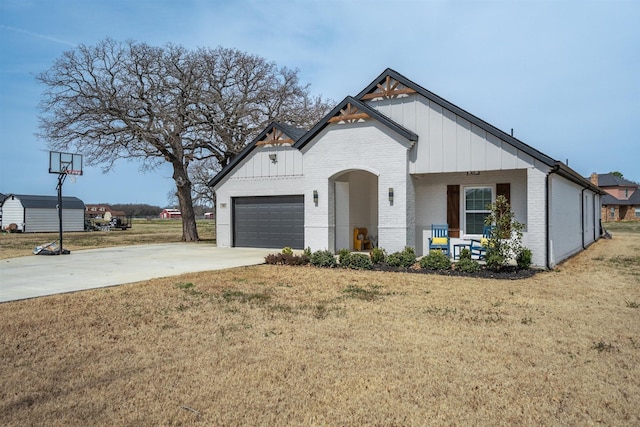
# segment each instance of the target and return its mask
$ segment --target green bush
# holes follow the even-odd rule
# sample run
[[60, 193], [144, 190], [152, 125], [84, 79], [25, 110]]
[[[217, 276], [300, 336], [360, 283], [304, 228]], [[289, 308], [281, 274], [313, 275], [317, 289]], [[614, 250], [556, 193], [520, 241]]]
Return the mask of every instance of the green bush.
[[370, 253], [371, 262], [374, 264], [380, 264], [384, 262], [385, 262], [387, 256], [385, 250], [381, 248], [373, 248]]
[[311, 249], [309, 248], [311, 247], [306, 247], [308, 248], [304, 249], [303, 254], [309, 258], [311, 257], [312, 253]]
[[338, 261], [341, 266], [346, 267], [352, 254], [349, 249], [344, 248], [339, 250], [338, 255]]
[[386, 261], [389, 266], [398, 267], [402, 267], [407, 268], [412, 266], [416, 261], [416, 257], [414, 249], [410, 247], [405, 247], [404, 251], [393, 253], [387, 256], [387, 260]]
[[368, 270], [372, 269], [373, 264], [369, 256], [365, 254], [357, 253], [350, 253], [347, 259], [344, 264], [341, 261], [341, 265], [346, 268], [356, 269], [361, 270]]
[[479, 271], [481, 267], [480, 266], [477, 261], [475, 261], [470, 258], [462, 258], [462, 255], [460, 259], [455, 265], [455, 269], [462, 272], [471, 273]]
[[471, 253], [469, 249], [467, 248], [463, 248], [460, 252], [460, 259], [467, 259], [471, 260]]
[[532, 253], [530, 249], [526, 248], [522, 248], [519, 253], [518, 253], [516, 258], [517, 266], [520, 269], [529, 269], [532, 263]]
[[293, 255], [293, 249], [290, 247], [286, 247], [282, 249], [282, 254], [287, 255]]
[[312, 253], [310, 260], [311, 264], [317, 267], [326, 267], [333, 268], [337, 266], [337, 262], [333, 253], [327, 250], [319, 250]]
[[432, 270], [447, 270], [451, 268], [451, 263], [447, 255], [445, 255], [442, 251], [438, 250], [431, 250], [429, 254], [425, 256], [420, 259], [420, 267], [425, 269]]
[[488, 251], [486, 259], [486, 267], [491, 270], [498, 271], [502, 269], [508, 263], [505, 257], [499, 253], [495, 251]]

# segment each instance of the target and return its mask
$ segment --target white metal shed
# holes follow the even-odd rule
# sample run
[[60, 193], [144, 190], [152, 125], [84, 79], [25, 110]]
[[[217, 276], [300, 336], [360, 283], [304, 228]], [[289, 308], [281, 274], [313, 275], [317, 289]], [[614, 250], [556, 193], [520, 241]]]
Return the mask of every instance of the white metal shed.
[[[1, 208], [2, 213], [1, 224], [3, 229], [13, 223], [17, 225], [17, 230], [23, 232], [54, 232], [59, 230], [58, 206], [58, 200], [57, 196], [22, 195], [10, 194], [2, 201]], [[75, 197], [62, 197], [62, 217], [63, 231], [84, 231], [84, 225], [85, 205], [81, 200]]]

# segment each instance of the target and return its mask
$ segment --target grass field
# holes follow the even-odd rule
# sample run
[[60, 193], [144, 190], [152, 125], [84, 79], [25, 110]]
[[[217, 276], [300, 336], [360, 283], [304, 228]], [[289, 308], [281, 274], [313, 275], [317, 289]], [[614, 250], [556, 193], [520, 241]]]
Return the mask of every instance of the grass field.
[[0, 304], [0, 424], [5, 425], [422, 425], [640, 425], [640, 233], [616, 229], [612, 240], [602, 240], [552, 271], [523, 280], [504, 281], [396, 273], [361, 272], [303, 267], [261, 266], [177, 276], [116, 287]]
[[[64, 232], [63, 237], [63, 247], [72, 251], [84, 249], [91, 249], [104, 247], [143, 244], [181, 242], [182, 232], [182, 222], [178, 220], [166, 220], [156, 219], [149, 221], [141, 219], [134, 219], [131, 228], [124, 231], [118, 229], [107, 232], [102, 231], [82, 232]], [[59, 240], [59, 233], [18, 233], [8, 234], [0, 234], [0, 259], [31, 255], [35, 246]], [[210, 220], [198, 220], [197, 224], [200, 240], [210, 242], [215, 241], [215, 222]]]

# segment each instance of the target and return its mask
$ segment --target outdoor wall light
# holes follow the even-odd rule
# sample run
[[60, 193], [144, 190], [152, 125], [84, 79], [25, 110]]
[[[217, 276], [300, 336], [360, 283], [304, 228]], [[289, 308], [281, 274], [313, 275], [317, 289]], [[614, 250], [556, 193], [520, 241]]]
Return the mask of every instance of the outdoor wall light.
[[274, 164], [277, 163], [277, 154], [275, 153], [271, 153], [273, 154], [269, 154], [269, 158]]
[[315, 190], [313, 192], [313, 200], [315, 205], [318, 205], [318, 192], [319, 191]]
[[388, 195], [389, 201], [392, 205], [393, 204], [394, 198], [394, 190], [391, 186], [388, 190]]

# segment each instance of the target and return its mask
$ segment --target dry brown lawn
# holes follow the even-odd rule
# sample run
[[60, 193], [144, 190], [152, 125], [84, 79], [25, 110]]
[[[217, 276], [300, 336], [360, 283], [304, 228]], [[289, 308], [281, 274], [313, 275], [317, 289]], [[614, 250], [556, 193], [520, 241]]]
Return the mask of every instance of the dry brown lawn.
[[263, 266], [184, 275], [106, 289], [0, 304], [0, 424], [5, 425], [568, 425], [640, 425], [640, 239], [638, 234], [619, 233], [611, 240], [602, 240], [555, 270], [516, 282], [411, 274], [359, 272], [298, 267]]

